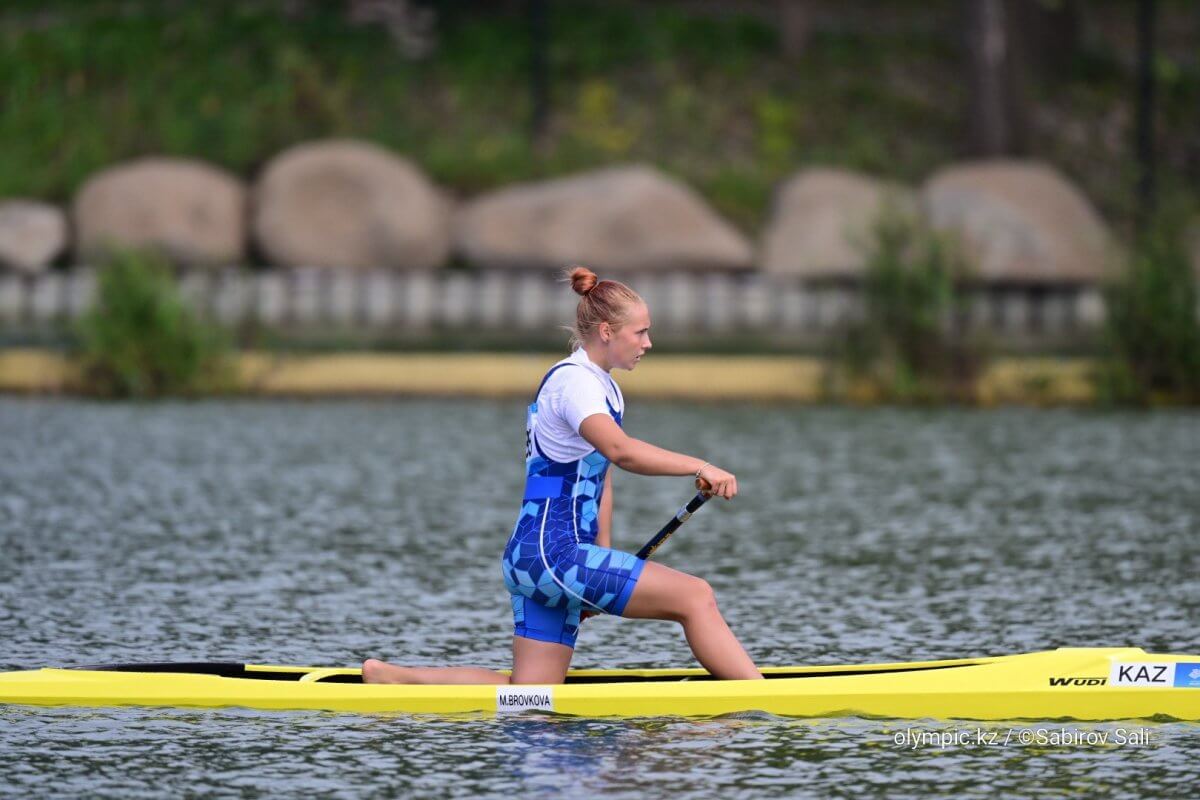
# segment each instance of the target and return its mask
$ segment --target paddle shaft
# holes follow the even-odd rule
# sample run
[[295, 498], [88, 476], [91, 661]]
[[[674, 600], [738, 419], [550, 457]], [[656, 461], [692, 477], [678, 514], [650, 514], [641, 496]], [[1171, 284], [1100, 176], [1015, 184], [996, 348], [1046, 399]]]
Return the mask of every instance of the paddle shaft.
[[674, 515], [636, 554], [639, 559], [647, 559], [685, 522], [709, 499], [703, 492], [699, 492]]

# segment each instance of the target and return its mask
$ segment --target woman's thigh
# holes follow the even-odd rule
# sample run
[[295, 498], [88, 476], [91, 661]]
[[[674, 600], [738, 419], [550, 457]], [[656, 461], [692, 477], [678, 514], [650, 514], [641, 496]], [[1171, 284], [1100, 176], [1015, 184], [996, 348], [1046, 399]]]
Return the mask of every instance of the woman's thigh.
[[514, 684], [559, 684], [563, 682], [568, 671], [573, 653], [573, 648], [559, 643], [541, 641], [520, 636], [513, 636], [513, 668], [510, 682]]
[[707, 583], [699, 578], [654, 562], [647, 561], [623, 611], [622, 617], [660, 619], [679, 621], [686, 615], [687, 611], [711, 593]]

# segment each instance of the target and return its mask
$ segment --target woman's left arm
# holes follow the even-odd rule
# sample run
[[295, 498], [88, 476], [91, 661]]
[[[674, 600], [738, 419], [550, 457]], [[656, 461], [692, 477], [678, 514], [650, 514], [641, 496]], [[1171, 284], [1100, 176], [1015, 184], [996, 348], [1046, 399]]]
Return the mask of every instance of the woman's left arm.
[[[611, 485], [613, 470], [609, 469], [607, 473], [600, 503], [597, 521], [598, 525], [595, 544], [611, 549], [612, 490]], [[590, 610], [582, 610], [581, 620], [594, 616], [601, 612]]]
[[597, 545], [611, 548], [612, 489], [611, 485], [613, 470], [609, 469], [606, 474], [605, 483], [598, 512], [598, 530], [596, 540]]

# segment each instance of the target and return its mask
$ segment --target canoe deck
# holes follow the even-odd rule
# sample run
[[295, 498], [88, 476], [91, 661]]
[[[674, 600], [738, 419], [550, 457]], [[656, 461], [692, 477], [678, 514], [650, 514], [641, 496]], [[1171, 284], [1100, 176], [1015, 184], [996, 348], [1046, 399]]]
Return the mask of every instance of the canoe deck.
[[1200, 721], [1200, 656], [1148, 654], [1138, 648], [1064, 648], [1057, 650], [1006, 656], [936, 661], [836, 666], [769, 667], [763, 670], [767, 681], [717, 681], [700, 669], [571, 670], [565, 684], [550, 686], [437, 685], [366, 685], [358, 668], [212, 663], [170, 664], [119, 664], [0, 673], [0, 703], [32, 705], [245, 707], [268, 710], [309, 710], [366, 713], [458, 714], [539, 711], [582, 716], [709, 716], [747, 712], [806, 717], [868, 717], [994, 720], [1037, 719], [1115, 720], [1130, 719], [1170, 719]]

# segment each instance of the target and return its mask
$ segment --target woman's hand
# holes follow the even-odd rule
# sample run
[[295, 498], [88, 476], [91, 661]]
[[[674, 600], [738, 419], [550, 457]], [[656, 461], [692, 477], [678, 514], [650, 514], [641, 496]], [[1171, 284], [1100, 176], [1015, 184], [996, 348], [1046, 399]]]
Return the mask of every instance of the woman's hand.
[[696, 488], [710, 497], [719, 496], [727, 500], [732, 499], [738, 493], [737, 480], [734, 475], [711, 464], [707, 464], [701, 468], [695, 482]]

